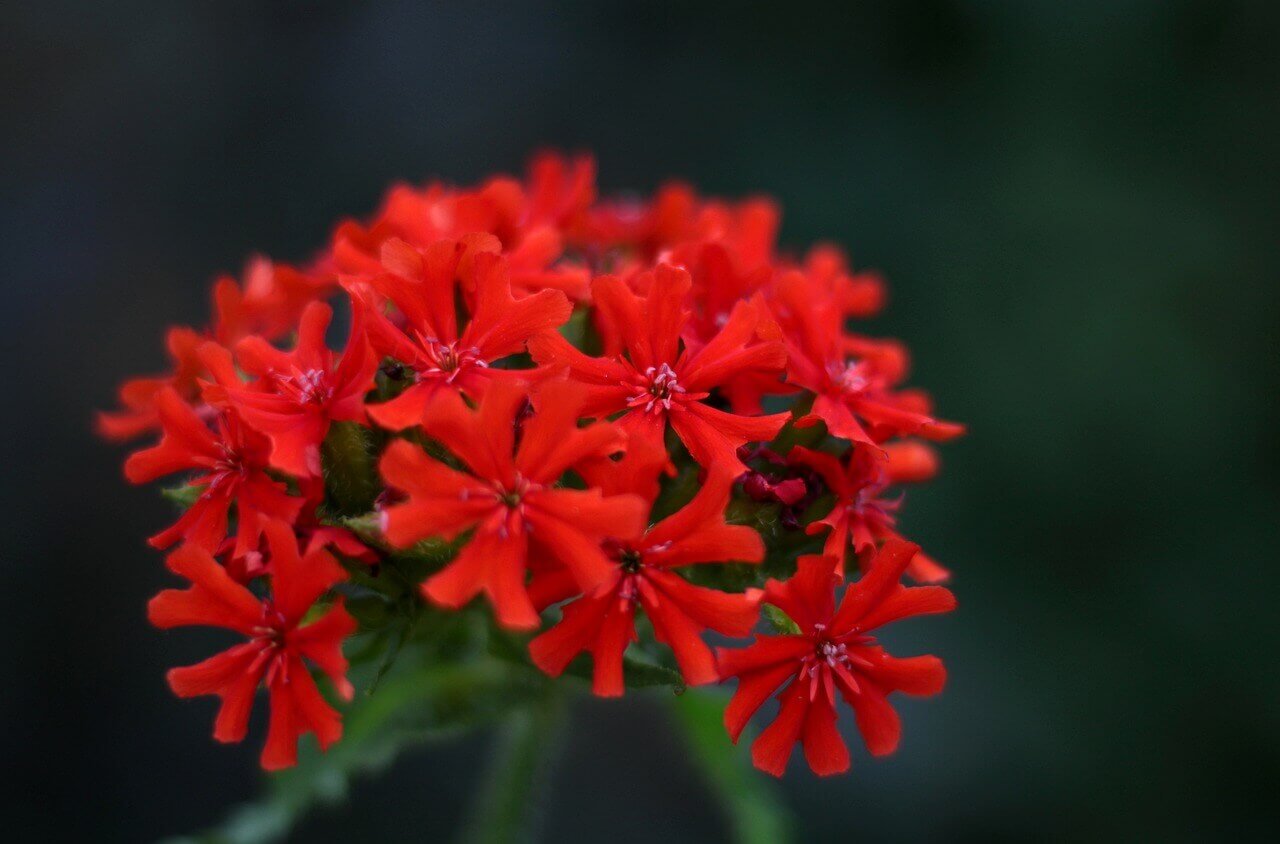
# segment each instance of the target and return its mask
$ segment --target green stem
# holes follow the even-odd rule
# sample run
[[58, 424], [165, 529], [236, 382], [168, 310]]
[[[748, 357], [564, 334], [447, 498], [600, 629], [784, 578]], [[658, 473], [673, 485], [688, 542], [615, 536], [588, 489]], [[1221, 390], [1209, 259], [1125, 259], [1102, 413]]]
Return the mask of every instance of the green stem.
[[321, 448], [324, 479], [330, 502], [341, 514], [351, 516], [365, 513], [371, 509], [379, 490], [379, 483], [368, 433], [360, 425], [350, 422], [335, 422], [330, 428]]
[[731, 827], [732, 840], [738, 844], [786, 844], [795, 840], [792, 819], [773, 784], [751, 766], [743, 749], [730, 743], [722, 723], [724, 704], [722, 696], [706, 693], [691, 693], [671, 698], [672, 712], [678, 725], [683, 728], [692, 758], [707, 784], [718, 799]]
[[542, 803], [547, 793], [564, 720], [564, 703], [552, 689], [547, 697], [531, 706], [514, 711], [500, 730], [486, 776], [488, 780], [471, 810], [470, 818], [460, 839], [467, 844], [512, 844], [534, 840]]

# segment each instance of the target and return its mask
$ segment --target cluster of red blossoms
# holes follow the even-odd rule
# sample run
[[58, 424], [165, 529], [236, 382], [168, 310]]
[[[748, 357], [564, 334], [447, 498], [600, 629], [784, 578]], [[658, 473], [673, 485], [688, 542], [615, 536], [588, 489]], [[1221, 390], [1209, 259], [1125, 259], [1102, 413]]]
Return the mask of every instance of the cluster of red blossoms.
[[[849, 325], [880, 311], [886, 295], [878, 275], [853, 271], [839, 250], [824, 245], [798, 258], [776, 250], [777, 210], [767, 199], [734, 203], [702, 198], [682, 184], [665, 185], [651, 200], [597, 198], [591, 159], [536, 158], [524, 180], [496, 177], [474, 188], [396, 186], [372, 220], [339, 224], [327, 249], [304, 268], [256, 259], [240, 281], [224, 277], [214, 285], [212, 325], [169, 330], [170, 372], [125, 383], [118, 411], [100, 414], [99, 430], [110, 439], [160, 438], [128, 458], [124, 473], [133, 484], [184, 474], [182, 517], [150, 539], [189, 587], [165, 590], [150, 602], [156, 626], [214, 625], [240, 633], [244, 642], [168, 677], [177, 696], [219, 695], [215, 739], [241, 740], [258, 687], [269, 690], [270, 718], [262, 765], [272, 770], [295, 763], [299, 736], [311, 732], [323, 748], [341, 737], [341, 717], [330, 698], [352, 698], [342, 643], [360, 629], [343, 599], [353, 573], [385, 566], [424, 541], [450, 549], [418, 587], [424, 610], [454, 612], [483, 597], [499, 630], [526, 632], [529, 661], [556, 677], [586, 653], [598, 696], [623, 694], [627, 649], [644, 648], [668, 658], [690, 686], [738, 679], [724, 722], [733, 741], [769, 697], [779, 698], [778, 714], [751, 746], [756, 766], [780, 776], [797, 742], [815, 773], [842, 773], [850, 759], [836, 726], [840, 700], [847, 702], [871, 754], [893, 752], [901, 729], [888, 694], [931, 695], [942, 689], [946, 673], [937, 657], [892, 658], [876, 643], [875, 632], [890, 621], [954, 608], [945, 569], [898, 534], [899, 484], [928, 480], [938, 469], [929, 441], [955, 437], [963, 428], [935, 418], [925, 394], [902, 386], [909, 364], [903, 345], [851, 332]], [[703, 636], [745, 637], [767, 622], [773, 630], [741, 648], [710, 648]], [[330, 331], [337, 301], [344, 331]], [[330, 333], [345, 334], [340, 351], [330, 348]]]

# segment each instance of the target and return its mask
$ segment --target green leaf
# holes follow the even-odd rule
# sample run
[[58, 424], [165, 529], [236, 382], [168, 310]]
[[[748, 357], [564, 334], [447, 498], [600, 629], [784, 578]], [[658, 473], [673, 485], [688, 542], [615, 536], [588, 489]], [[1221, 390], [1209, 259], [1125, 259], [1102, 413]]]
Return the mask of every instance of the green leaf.
[[733, 839], [738, 844], [786, 844], [795, 840], [793, 821], [772, 783], [751, 766], [745, 748], [736, 746], [730, 742], [723, 725], [724, 696], [700, 691], [672, 699], [671, 707], [677, 723], [683, 729], [691, 755], [708, 785], [718, 798], [730, 825]]

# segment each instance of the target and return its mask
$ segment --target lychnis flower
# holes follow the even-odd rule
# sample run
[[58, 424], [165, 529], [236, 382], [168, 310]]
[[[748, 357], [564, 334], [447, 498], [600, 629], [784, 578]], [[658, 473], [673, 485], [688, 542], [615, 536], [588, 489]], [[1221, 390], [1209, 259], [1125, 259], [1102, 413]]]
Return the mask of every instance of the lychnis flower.
[[759, 635], [745, 650], [718, 649], [721, 676], [740, 680], [723, 719], [735, 743], [749, 720], [765, 701], [781, 688], [779, 714], [751, 745], [754, 765], [778, 777], [784, 772], [794, 744], [800, 742], [812, 771], [823, 776], [843, 772], [850, 766], [848, 750], [836, 727], [838, 698], [843, 698], [853, 710], [859, 731], [872, 755], [886, 755], [897, 748], [901, 722], [886, 697], [895, 690], [912, 695], [931, 695], [940, 691], [946, 679], [942, 662], [932, 655], [901, 659], [887, 655], [870, 634], [883, 625], [905, 617], [950, 611], [956, 604], [951, 592], [940, 586], [902, 587], [898, 581], [918, 547], [895, 539], [884, 545], [866, 576], [847, 589], [837, 609], [833, 592], [841, 580], [834, 572], [832, 558], [816, 556], [801, 557], [797, 574], [786, 582], [768, 581], [763, 601], [782, 610], [799, 628], [795, 635]]
[[167, 676], [172, 690], [180, 697], [218, 695], [222, 702], [215, 722], [214, 737], [221, 742], [238, 742], [244, 738], [255, 692], [264, 682], [270, 694], [270, 722], [260, 762], [268, 771], [294, 765], [298, 738], [304, 733], [313, 732], [323, 749], [341, 737], [341, 717], [322, 697], [308, 668], [307, 661], [326, 674], [341, 697], [351, 699], [353, 689], [346, 679], [347, 662], [341, 652], [341, 641], [355, 630], [356, 624], [344, 609], [340, 597], [325, 611], [304, 625], [303, 620], [321, 596], [346, 577], [341, 567], [322, 549], [300, 556], [290, 526], [276, 521], [266, 527], [269, 550], [270, 596], [262, 600], [238, 582], [207, 552], [189, 544], [169, 554], [168, 569], [192, 582], [187, 590], [166, 589], [153, 598], [148, 607], [149, 620], [158, 627], [203, 626], [221, 627], [243, 634], [248, 640], [195, 665], [172, 669]]
[[610, 576], [614, 568], [599, 544], [606, 535], [634, 539], [644, 527], [645, 505], [636, 495], [604, 495], [599, 489], [581, 490], [555, 486], [565, 471], [581, 461], [619, 451], [626, 443], [619, 429], [604, 422], [578, 428], [581, 392], [565, 382], [548, 383], [536, 398], [534, 413], [522, 422], [517, 443], [517, 419], [528, 397], [518, 382], [499, 381], [492, 384], [474, 412], [454, 392], [444, 393], [428, 410], [422, 426], [425, 433], [447, 446], [465, 468], [454, 469], [404, 439], [393, 443], [381, 459], [380, 470], [389, 485], [408, 494], [408, 501], [389, 507], [384, 514], [384, 533], [390, 542], [402, 548], [428, 537], [454, 538], [465, 531], [474, 531], [454, 560], [424, 582], [422, 592], [431, 602], [458, 608], [484, 591], [502, 625], [523, 630], [536, 628], [540, 620], [525, 588], [531, 543], [566, 566], [582, 589], [594, 588]]

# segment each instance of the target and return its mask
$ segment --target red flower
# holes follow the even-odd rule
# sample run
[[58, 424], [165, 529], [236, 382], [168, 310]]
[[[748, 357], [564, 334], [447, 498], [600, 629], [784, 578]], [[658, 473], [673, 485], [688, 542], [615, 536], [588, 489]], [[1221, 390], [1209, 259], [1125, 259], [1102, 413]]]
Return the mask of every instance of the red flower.
[[264, 525], [270, 518], [294, 521], [304, 500], [289, 496], [284, 487], [266, 474], [270, 444], [265, 436], [247, 427], [234, 412], [220, 413], [216, 419], [216, 432], [210, 429], [171, 387], [165, 387], [156, 397], [156, 407], [164, 435], [156, 446], [134, 453], [125, 463], [125, 476], [135, 485], [189, 469], [200, 473], [188, 483], [205, 489], [174, 525], [149, 539], [151, 546], [165, 549], [181, 539], [212, 553], [227, 535], [228, 511], [235, 504], [238, 524], [235, 551], [237, 557], [257, 548]]
[[[890, 539], [902, 539], [896, 531], [896, 514], [902, 500], [887, 500], [880, 497], [887, 485], [930, 479], [937, 472], [937, 456], [927, 445], [915, 442], [890, 443], [882, 450], [864, 445], [855, 447], [844, 462], [829, 454], [795, 446], [789, 453], [788, 460], [813, 469], [836, 496], [835, 505], [827, 516], [809, 525], [806, 532], [813, 534], [828, 531], [823, 553], [837, 560], [837, 572], [843, 574], [846, 548], [852, 545], [864, 570], [869, 564], [877, 544]], [[918, 552], [907, 569], [907, 575], [917, 582], [934, 583], [945, 581], [951, 573], [925, 554]]]
[[243, 371], [261, 380], [251, 390], [225, 385], [227, 399], [246, 423], [269, 437], [272, 445], [269, 465], [301, 478], [321, 475], [320, 447], [333, 421], [364, 421], [364, 395], [373, 388], [377, 361], [370, 350], [358, 317], [342, 360], [335, 365], [333, 353], [326, 347], [325, 334], [333, 314], [330, 306], [320, 302], [311, 302], [302, 314], [296, 347], [292, 352], [283, 352], [257, 336], [245, 338], [237, 345], [237, 357]]
[[[630, 642], [637, 641], [634, 619], [639, 606], [653, 625], [655, 638], [671, 647], [686, 681], [694, 686], [718, 679], [713, 654], [699, 636], [705, 628], [736, 637], [746, 636], [757, 621], [759, 589], [737, 594], [693, 585], [672, 570], [686, 565], [734, 561], [757, 563], [764, 557], [764, 545], [759, 533], [750, 527], [728, 525], [723, 518], [734, 477], [722, 469], [714, 473], [685, 508], [653, 525], [638, 539], [607, 538], [604, 545], [614, 565], [609, 577], [599, 586], [564, 607], [562, 621], [530, 642], [530, 654], [534, 663], [550, 676], [559, 676], [578, 653], [591, 651], [594, 663], [593, 690], [599, 696], [620, 696], [623, 692], [623, 655]], [[618, 464], [598, 466], [595, 473], [583, 470], [584, 477], [607, 494], [645, 489], [665, 464], [665, 452], [654, 450], [648, 458], [640, 445]], [[570, 584], [566, 594], [555, 595], [555, 601], [580, 592]]]
[[192, 582], [186, 590], [167, 589], [155, 596], [147, 607], [151, 623], [163, 629], [193, 625], [225, 628], [245, 635], [249, 640], [200, 663], [168, 671], [168, 681], [175, 694], [184, 698], [216, 694], [222, 701], [212, 734], [220, 742], [238, 742], [244, 738], [255, 692], [264, 681], [270, 694], [270, 723], [260, 762], [265, 769], [275, 770], [296, 764], [296, 743], [303, 733], [314, 732], [322, 750], [341, 737], [340, 715], [323, 699], [303, 659], [325, 672], [342, 698], [350, 700], [353, 689], [345, 677], [347, 662], [341, 652], [342, 640], [357, 628], [339, 596], [325, 613], [306, 624], [299, 623], [319, 598], [335, 584], [345, 579], [345, 574], [329, 554], [321, 550], [300, 557], [289, 525], [274, 521], [266, 527], [270, 550], [271, 597], [263, 601], [231, 578], [208, 552], [187, 544], [167, 557], [168, 569]]
[[681, 349], [681, 335], [690, 314], [683, 306], [691, 284], [687, 271], [662, 263], [647, 281], [648, 295], [642, 299], [616, 277], [599, 277], [593, 283], [593, 299], [606, 318], [606, 323], [618, 332], [626, 354], [608, 358], [589, 358], [558, 334], [543, 334], [530, 341], [530, 351], [538, 364], [567, 367], [570, 378], [588, 387], [584, 415], [601, 417], [623, 412], [617, 423], [629, 432], [661, 446], [668, 421], [698, 463], [707, 468], [722, 466], [740, 474], [745, 468], [735, 451], [746, 442], [771, 440], [786, 422], [788, 413], [751, 417], [727, 413], [704, 402], [714, 387], [745, 373], [780, 371], [785, 362], [785, 352], [778, 342], [754, 342], [759, 314], [754, 303], [739, 302], [721, 330], [698, 350]]
[[[405, 318], [403, 329], [386, 317], [361, 284], [351, 286], [366, 319], [371, 340], [378, 353], [391, 356], [411, 368], [416, 382], [392, 400], [366, 408], [371, 418], [384, 427], [397, 431], [419, 424], [436, 396], [459, 392], [478, 399], [492, 381], [519, 376], [515, 371], [490, 368], [492, 362], [524, 350], [531, 337], [550, 332], [568, 319], [572, 308], [562, 292], [547, 290], [518, 300], [512, 297], [506, 261], [491, 252], [469, 253], [466, 241], [437, 241], [420, 252], [402, 241], [392, 240], [383, 245], [382, 262], [388, 271], [373, 277], [368, 284], [392, 302]], [[466, 272], [473, 281], [473, 294], [467, 326], [459, 330], [457, 312], [458, 274]]]
[[469, 471], [454, 470], [405, 440], [394, 441], [381, 459], [380, 469], [387, 484], [408, 494], [408, 500], [384, 511], [384, 534], [392, 544], [402, 548], [427, 537], [453, 538], [472, 528], [475, 533], [451, 563], [423, 583], [423, 595], [446, 607], [461, 607], [483, 590], [493, 605], [500, 624], [517, 629], [536, 629], [540, 620], [524, 586], [531, 544], [564, 563], [583, 590], [593, 588], [611, 575], [614, 567], [598, 545], [606, 534], [632, 539], [644, 529], [644, 500], [632, 495], [603, 496], [598, 489], [584, 491], [553, 487], [565, 470], [582, 461], [621, 450], [625, 441], [620, 431], [605, 422], [578, 428], [581, 395], [573, 386], [561, 381], [547, 384], [536, 399], [536, 412], [522, 422], [517, 445], [517, 421], [527, 397], [521, 385], [499, 380], [491, 386], [475, 411], [471, 411], [456, 392], [443, 392], [427, 411], [422, 428], [456, 455]]
[[265, 258], [253, 258], [245, 269], [243, 287], [229, 276], [218, 279], [213, 289], [215, 317], [212, 336], [220, 343], [229, 346], [250, 335], [261, 335], [275, 340], [295, 329], [301, 313], [308, 303], [323, 298], [333, 292], [335, 286], [333, 277], [305, 273], [287, 265], [275, 263]]
[[166, 387], [171, 387], [186, 401], [195, 401], [200, 395], [198, 380], [206, 371], [196, 351], [203, 341], [198, 332], [189, 327], [171, 327], [167, 333], [166, 344], [173, 370], [169, 375], [133, 378], [125, 382], [119, 389], [119, 400], [124, 409], [114, 412], [101, 412], [97, 414], [96, 425], [99, 434], [109, 439], [120, 441], [129, 440], [159, 427], [159, 418], [156, 408], [156, 397]]
[[780, 282], [772, 307], [782, 328], [788, 352], [787, 381], [815, 394], [812, 412], [796, 422], [799, 427], [823, 421], [831, 434], [848, 440], [876, 445], [891, 436], [915, 435], [934, 440], [947, 440], [964, 433], [964, 426], [932, 418], [929, 398], [920, 392], [894, 389], [906, 376], [906, 352], [896, 345], [849, 336], [842, 331], [845, 314], [837, 298], [816, 296], [812, 284], [800, 273], [790, 273]]
[[921, 614], [948, 612], [956, 606], [952, 593], [940, 586], [904, 587], [898, 582], [918, 546], [892, 539], [884, 545], [867, 575], [846, 590], [837, 610], [833, 590], [840, 583], [829, 557], [801, 557], [796, 575], [786, 582], [768, 581], [763, 600], [784, 611], [801, 629], [798, 635], [756, 636], [753, 644], [742, 650], [717, 649], [722, 678], [739, 677], [739, 685], [725, 712], [725, 725], [735, 744], [750, 717], [782, 686], [778, 717], [753, 741], [752, 756], [756, 767], [781, 777], [795, 743], [800, 742], [812, 771], [820, 775], [842, 773], [849, 768], [849, 752], [837, 730], [836, 693], [852, 707], [860, 733], [872, 755], [885, 755], [897, 749], [901, 724], [886, 695], [894, 691], [923, 696], [939, 693], [946, 679], [942, 662], [932, 655], [901, 659], [887, 655], [868, 633], [892, 621]]
[[884, 282], [878, 273], [866, 271], [856, 273], [850, 272], [844, 252], [834, 245], [824, 244], [813, 247], [805, 257], [804, 270], [810, 284], [815, 291], [831, 300], [846, 318], [867, 318], [875, 315], [883, 309], [887, 295]]
[[594, 166], [590, 159], [578, 159], [571, 164], [555, 156], [545, 155], [533, 161], [527, 186], [509, 177], [495, 177], [474, 190], [460, 190], [433, 183], [421, 189], [399, 184], [389, 191], [381, 208], [369, 226], [346, 220], [335, 232], [330, 261], [337, 272], [359, 275], [374, 275], [383, 271], [380, 257], [383, 244], [397, 238], [419, 249], [441, 240], [480, 238], [486, 243], [485, 251], [501, 251], [509, 261], [513, 291], [532, 294], [543, 289], [559, 289], [575, 300], [583, 300], [588, 292], [590, 276], [585, 267], [564, 260], [562, 225], [579, 216], [594, 194]]

